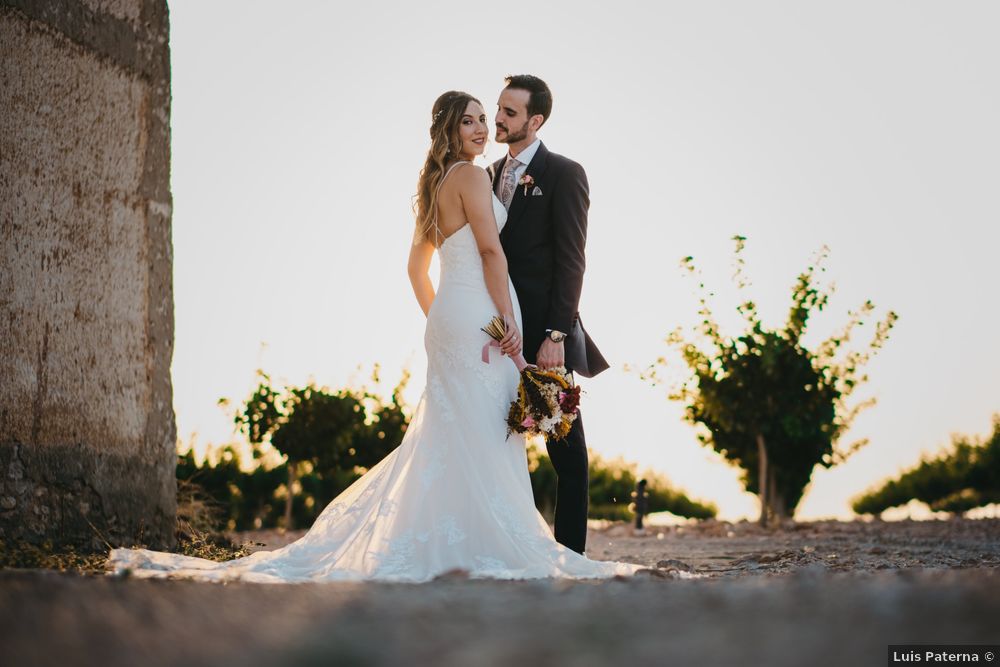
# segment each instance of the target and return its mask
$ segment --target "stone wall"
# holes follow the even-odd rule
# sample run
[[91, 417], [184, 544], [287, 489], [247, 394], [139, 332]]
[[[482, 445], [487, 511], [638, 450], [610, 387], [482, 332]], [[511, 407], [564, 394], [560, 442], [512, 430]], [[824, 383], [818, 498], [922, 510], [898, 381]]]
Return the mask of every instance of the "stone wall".
[[170, 373], [173, 339], [171, 200], [169, 188], [169, 54], [167, 0], [0, 0], [0, 540], [86, 544], [93, 547], [141, 542], [158, 547], [172, 545], [175, 508], [175, 430]]

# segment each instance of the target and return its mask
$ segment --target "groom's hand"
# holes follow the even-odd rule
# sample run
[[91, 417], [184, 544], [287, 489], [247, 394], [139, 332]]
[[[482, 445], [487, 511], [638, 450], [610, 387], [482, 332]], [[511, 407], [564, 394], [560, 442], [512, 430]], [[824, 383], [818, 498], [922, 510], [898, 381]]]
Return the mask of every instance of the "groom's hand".
[[544, 370], [560, 366], [564, 366], [565, 362], [564, 346], [563, 342], [556, 343], [547, 338], [543, 340], [536, 356], [536, 364], [540, 369]]

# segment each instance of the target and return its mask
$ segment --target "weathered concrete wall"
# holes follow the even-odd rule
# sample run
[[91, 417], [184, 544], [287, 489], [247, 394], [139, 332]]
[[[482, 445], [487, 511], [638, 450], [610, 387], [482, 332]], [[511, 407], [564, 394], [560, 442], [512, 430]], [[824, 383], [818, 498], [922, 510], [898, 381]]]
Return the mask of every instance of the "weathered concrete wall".
[[0, 0], [0, 540], [90, 544], [143, 542], [160, 547], [172, 544], [175, 507], [175, 430], [170, 373], [173, 339], [171, 200], [169, 189], [169, 60], [167, 0]]

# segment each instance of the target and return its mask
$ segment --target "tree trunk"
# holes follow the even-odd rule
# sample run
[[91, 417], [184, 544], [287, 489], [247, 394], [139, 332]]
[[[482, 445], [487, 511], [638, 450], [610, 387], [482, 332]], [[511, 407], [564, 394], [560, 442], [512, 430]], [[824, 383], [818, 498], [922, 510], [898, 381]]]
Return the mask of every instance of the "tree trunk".
[[756, 436], [758, 456], [758, 492], [761, 510], [759, 519], [759, 523], [762, 527], [766, 527], [767, 523], [769, 504], [769, 469], [765, 442], [761, 433]]
[[287, 464], [288, 476], [284, 520], [284, 526], [285, 530], [293, 530], [292, 520], [293, 498], [293, 489], [296, 479], [296, 465], [294, 461], [289, 460]]
[[784, 496], [777, 490], [776, 474], [776, 470], [775, 466], [771, 465], [768, 472], [769, 476], [768, 502], [771, 516], [778, 523], [789, 517], [785, 504]]

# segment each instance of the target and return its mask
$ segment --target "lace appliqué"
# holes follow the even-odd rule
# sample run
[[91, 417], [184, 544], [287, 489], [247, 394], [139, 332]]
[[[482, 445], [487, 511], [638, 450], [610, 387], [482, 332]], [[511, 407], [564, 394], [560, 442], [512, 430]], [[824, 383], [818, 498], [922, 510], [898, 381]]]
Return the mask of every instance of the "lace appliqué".
[[[453, 234], [440, 249], [440, 265], [442, 278], [447, 272], [449, 279], [455, 279], [464, 282], [483, 281], [483, 270], [482, 259], [474, 246], [475, 240], [471, 233], [471, 228], [467, 225]], [[461, 247], [470, 245], [474, 247]]]
[[409, 530], [398, 538], [389, 540], [387, 548], [384, 552], [368, 552], [378, 563], [378, 574], [384, 576], [406, 576], [412, 569], [413, 561], [416, 550], [417, 543], [426, 544], [434, 537], [443, 538], [448, 546], [453, 546], [465, 540], [467, 535], [458, 526], [456, 517], [452, 515], [445, 515], [437, 518], [430, 530], [416, 532]]
[[386, 498], [381, 501], [376, 516], [381, 518], [384, 517], [388, 517], [396, 513], [399, 506], [397, 502], [391, 499]]
[[489, 556], [479, 555], [475, 556], [475, 560], [480, 569], [486, 572], [503, 572], [510, 569], [505, 561], [501, 560], [501, 559]]
[[444, 318], [428, 327], [425, 337], [426, 344], [435, 351], [437, 358], [441, 363], [428, 370], [428, 388], [443, 410], [450, 410], [454, 419], [454, 411], [444, 386], [437, 374], [444, 372], [459, 372], [470, 369], [494, 399], [498, 401], [511, 400], [511, 396], [505, 396], [504, 386], [510, 384], [509, 377], [505, 377], [506, 371], [500, 364], [512, 364], [510, 360], [504, 357], [499, 357], [491, 350], [491, 364], [483, 363], [481, 356], [482, 346], [490, 340], [485, 334], [478, 340], [470, 344], [468, 333], [463, 331], [451, 332], [461, 325], [451, 322]]
[[447, 544], [451, 546], [463, 541], [466, 537], [465, 533], [458, 527], [456, 519], [452, 514], [438, 518], [435, 522], [435, 533], [446, 538]]
[[342, 500], [336, 501], [327, 506], [317, 518], [308, 534], [319, 534], [331, 529], [345, 517], [357, 514], [364, 509], [372, 498], [376, 490], [374, 484], [369, 483], [351, 503]]
[[408, 531], [399, 537], [391, 540], [384, 552], [374, 551], [368, 554], [378, 562], [377, 570], [380, 575], [390, 576], [406, 574], [412, 562], [415, 549], [412, 531]]
[[546, 541], [538, 533], [536, 526], [530, 526], [525, 523], [508, 501], [500, 493], [496, 493], [490, 497], [489, 505], [501, 528], [517, 541], [530, 547], [546, 547]]
[[440, 411], [441, 417], [447, 421], [454, 422], [456, 418], [455, 411], [451, 401], [448, 397], [440, 377], [436, 374], [429, 373], [427, 383], [427, 391], [434, 404]]
[[434, 453], [420, 474], [421, 481], [424, 491], [428, 490], [444, 473], [447, 467], [444, 461], [444, 457], [443, 453], [440, 449], [436, 449]]

